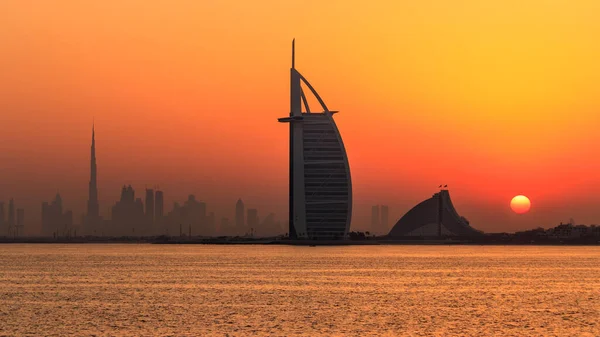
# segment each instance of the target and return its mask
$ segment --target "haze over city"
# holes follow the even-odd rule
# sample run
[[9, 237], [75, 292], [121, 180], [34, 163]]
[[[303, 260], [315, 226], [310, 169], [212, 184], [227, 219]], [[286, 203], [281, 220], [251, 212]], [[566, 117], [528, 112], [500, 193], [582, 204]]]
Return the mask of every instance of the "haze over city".
[[[307, 76], [332, 109], [342, 112], [335, 117], [342, 134], [351, 166], [354, 207], [352, 229], [369, 229], [371, 205], [389, 204], [391, 225], [415, 204], [436, 192], [438, 184], [448, 184], [456, 208], [478, 229], [488, 232], [510, 231], [556, 224], [574, 217], [578, 223], [599, 223], [600, 162], [597, 155], [600, 96], [600, 48], [596, 42], [600, 24], [596, 19], [600, 4], [590, 1], [481, 3], [477, 1], [412, 3], [306, 2], [181, 2], [177, 4], [138, 1], [93, 3], [4, 1], [0, 5], [0, 46], [0, 201], [12, 198], [27, 211], [26, 228], [37, 231], [42, 201], [50, 201], [58, 191], [76, 219], [84, 213], [88, 194], [90, 134], [95, 122], [100, 214], [107, 217], [124, 184], [131, 184], [142, 197], [144, 187], [160, 186], [165, 194], [165, 209], [193, 193], [219, 216], [233, 217], [236, 200], [241, 197], [248, 207], [275, 213], [279, 219], [287, 219], [288, 129], [276, 120], [289, 112], [289, 41], [297, 38], [296, 65]], [[531, 212], [518, 215], [509, 210], [510, 199], [519, 193], [531, 198]], [[302, 20], [289, 20], [290, 13], [310, 13], [307, 20], [319, 25], [301, 24]]]

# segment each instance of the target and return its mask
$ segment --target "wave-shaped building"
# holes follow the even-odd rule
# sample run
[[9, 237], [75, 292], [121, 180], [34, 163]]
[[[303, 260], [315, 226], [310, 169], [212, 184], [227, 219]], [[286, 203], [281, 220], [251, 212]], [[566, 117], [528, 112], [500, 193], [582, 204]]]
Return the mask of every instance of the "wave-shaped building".
[[[289, 237], [293, 239], [343, 239], [349, 232], [352, 209], [352, 194], [351, 179], [348, 159], [340, 133], [333, 118], [336, 111], [329, 110], [322, 99], [313, 87], [295, 68], [294, 41], [292, 47], [292, 55], [290, 105], [290, 117], [280, 118], [279, 122], [289, 123], [290, 132], [289, 177]], [[302, 84], [312, 93], [321, 106], [322, 111], [311, 111], [303, 89]]]
[[388, 235], [390, 237], [423, 236], [421, 237], [446, 236], [459, 236], [466, 237], [483, 235], [483, 233], [471, 227], [467, 219], [459, 215], [452, 203], [448, 190], [442, 190], [430, 198], [420, 203], [407, 212], [394, 226]]

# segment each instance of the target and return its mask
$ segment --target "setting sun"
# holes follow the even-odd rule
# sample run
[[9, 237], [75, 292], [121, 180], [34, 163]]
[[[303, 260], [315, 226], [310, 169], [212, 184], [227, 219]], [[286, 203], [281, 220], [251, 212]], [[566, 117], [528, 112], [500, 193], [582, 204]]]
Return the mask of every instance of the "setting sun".
[[512, 210], [517, 214], [521, 214], [525, 213], [529, 211], [531, 206], [531, 203], [528, 197], [521, 195], [519, 195], [514, 197], [511, 201], [510, 205]]

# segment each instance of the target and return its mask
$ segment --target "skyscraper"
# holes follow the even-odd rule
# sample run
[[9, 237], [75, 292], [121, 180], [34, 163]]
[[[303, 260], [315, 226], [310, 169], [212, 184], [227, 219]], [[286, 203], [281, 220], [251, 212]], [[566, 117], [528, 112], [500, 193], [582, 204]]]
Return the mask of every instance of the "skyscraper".
[[379, 232], [380, 228], [380, 212], [379, 205], [374, 205], [376, 206], [372, 206], [371, 217], [371, 231], [374, 232]]
[[381, 215], [380, 222], [380, 226], [382, 230], [381, 235], [387, 235], [389, 231], [389, 223], [388, 225], [389, 219], [389, 209], [387, 205], [382, 205], [380, 211]]
[[256, 231], [259, 224], [258, 212], [257, 209], [248, 209], [247, 212], [247, 226], [255, 231]]
[[244, 208], [244, 204], [240, 197], [237, 202], [236, 204], [235, 213], [235, 221], [236, 231], [240, 234], [244, 234], [245, 232], [245, 226], [244, 215], [245, 217]]
[[[295, 68], [294, 41], [292, 47], [292, 57], [290, 99], [290, 117], [279, 118], [279, 122], [290, 123], [289, 176], [289, 237], [293, 239], [299, 238], [320, 239], [342, 239], [347, 235], [350, 226], [352, 209], [352, 196], [351, 179], [348, 159], [341, 136], [333, 118], [334, 111], [329, 110], [314, 88]], [[311, 112], [309, 105], [302, 87], [302, 82], [310, 90], [321, 106], [323, 112]], [[305, 112], [301, 112], [304, 105]]]
[[112, 224], [111, 235], [146, 235], [147, 231], [146, 216], [144, 212], [144, 204], [141, 198], [135, 198], [135, 192], [131, 185], [122, 187], [121, 197], [112, 208]]
[[146, 218], [150, 227], [153, 225], [154, 221], [155, 211], [155, 207], [154, 190], [152, 189], [146, 189], [145, 206], [145, 212]]
[[45, 202], [42, 203], [42, 236], [52, 236], [64, 230], [66, 224], [64, 223], [63, 214], [62, 199], [58, 193], [55, 197], [51, 203]]
[[[94, 227], [98, 224], [99, 220], [99, 206], [98, 201], [97, 178], [96, 151], [95, 150], [95, 128], [93, 125], [92, 134], [91, 150], [90, 165], [90, 171], [89, 192], [87, 206], [86, 225], [90, 227]], [[95, 228], [88, 228], [87, 230], [91, 233]]]
[[162, 191], [157, 190], [155, 194], [155, 219], [159, 220], [163, 218], [164, 214], [164, 196]]

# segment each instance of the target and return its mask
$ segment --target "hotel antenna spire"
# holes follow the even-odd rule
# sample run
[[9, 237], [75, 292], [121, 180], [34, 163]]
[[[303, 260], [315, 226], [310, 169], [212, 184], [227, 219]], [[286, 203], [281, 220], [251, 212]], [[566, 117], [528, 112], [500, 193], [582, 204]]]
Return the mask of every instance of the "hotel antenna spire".
[[295, 37], [292, 42], [292, 69], [296, 68], [295, 67]]

